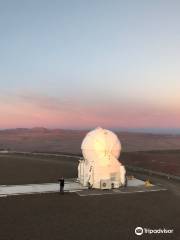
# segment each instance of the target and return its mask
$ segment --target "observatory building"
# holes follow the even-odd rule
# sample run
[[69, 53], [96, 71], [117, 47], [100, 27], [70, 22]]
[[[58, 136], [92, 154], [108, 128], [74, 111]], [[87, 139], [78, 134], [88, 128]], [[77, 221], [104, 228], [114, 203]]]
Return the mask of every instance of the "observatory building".
[[78, 179], [80, 183], [84, 186], [88, 186], [92, 188], [103, 189], [119, 188], [121, 186], [125, 184], [125, 175], [126, 171], [124, 166], [120, 163], [118, 159], [120, 155], [121, 147], [120, 141], [116, 135], [112, 132], [108, 130], [99, 127], [94, 130], [89, 132], [85, 137], [83, 141], [81, 146], [83, 157], [83, 159], [79, 160], [78, 171]]

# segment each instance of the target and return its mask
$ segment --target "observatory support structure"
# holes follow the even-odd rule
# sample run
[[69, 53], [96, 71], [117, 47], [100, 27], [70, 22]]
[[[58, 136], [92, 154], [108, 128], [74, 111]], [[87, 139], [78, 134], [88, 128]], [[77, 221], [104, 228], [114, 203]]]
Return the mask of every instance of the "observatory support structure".
[[84, 186], [88, 186], [92, 188], [105, 189], [118, 188], [125, 185], [125, 179], [126, 171], [124, 166], [119, 162], [118, 162], [116, 170], [115, 169], [111, 171], [109, 170], [110, 166], [108, 168], [104, 166], [93, 166], [94, 164], [89, 165], [85, 159], [81, 159], [79, 160], [78, 171], [78, 181]]
[[118, 159], [120, 155], [121, 145], [119, 140], [117, 136], [112, 132], [108, 130], [100, 128], [97, 128], [87, 134], [82, 143], [81, 147], [83, 155], [83, 159], [79, 159], [78, 172], [78, 179], [80, 183], [84, 186], [88, 186], [94, 188], [109, 189], [114, 188], [118, 188], [125, 184], [125, 177], [126, 171], [124, 166], [120, 163]]

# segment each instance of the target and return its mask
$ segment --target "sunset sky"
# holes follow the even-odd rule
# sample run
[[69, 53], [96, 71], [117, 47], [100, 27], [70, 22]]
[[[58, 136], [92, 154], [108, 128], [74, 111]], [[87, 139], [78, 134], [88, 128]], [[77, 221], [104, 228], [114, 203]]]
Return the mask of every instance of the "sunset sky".
[[32, 127], [39, 126], [51, 128], [68, 128], [75, 129], [92, 128], [98, 126], [119, 129], [180, 129], [180, 0], [153, 0], [149, 1], [139, 0], [124, 1], [118, 0], [33, 0], [29, 1], [23, 0], [7, 0], [0, 2], [0, 128]]

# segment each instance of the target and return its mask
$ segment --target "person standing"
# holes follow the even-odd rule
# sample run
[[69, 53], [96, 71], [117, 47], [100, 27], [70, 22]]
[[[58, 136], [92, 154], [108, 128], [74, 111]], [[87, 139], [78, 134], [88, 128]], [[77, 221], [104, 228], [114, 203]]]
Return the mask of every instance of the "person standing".
[[57, 181], [59, 181], [60, 187], [60, 193], [63, 194], [64, 194], [64, 180], [63, 176]]

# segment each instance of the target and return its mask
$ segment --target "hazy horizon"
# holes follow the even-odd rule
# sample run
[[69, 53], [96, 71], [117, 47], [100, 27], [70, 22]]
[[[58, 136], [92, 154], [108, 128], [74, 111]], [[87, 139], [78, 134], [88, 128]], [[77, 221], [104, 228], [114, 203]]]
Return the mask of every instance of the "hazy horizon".
[[145, 1], [139, 0], [135, 1], [103, 0], [90, 1], [82, 0], [72, 1], [40, 0], [24, 1], [20, 0], [0, 2], [0, 26], [1, 30], [0, 47], [0, 62], [1, 66], [0, 81], [0, 128], [17, 128], [23, 126], [30, 127], [43, 126], [47, 128], [85, 128], [91, 129], [97, 126], [113, 129], [150, 129], [154, 131], [160, 129], [175, 131], [180, 128], [180, 83], [179, 79], [180, 73], [179, 63], [180, 57], [180, 2], [163, 0], [151, 1]]
[[[158, 134], [162, 134], [179, 135], [180, 133], [180, 128], [176, 129], [156, 128], [110, 128], [108, 129], [114, 131], [119, 132], [136, 133]], [[18, 130], [29, 129], [27, 130], [36, 129], [40, 129], [55, 130], [76, 131], [90, 131], [93, 129], [91, 128], [48, 128], [41, 126], [37, 126], [35, 127], [31, 127], [33, 128], [27, 127], [9, 128], [0, 128], [0, 131], [7, 130]]]

